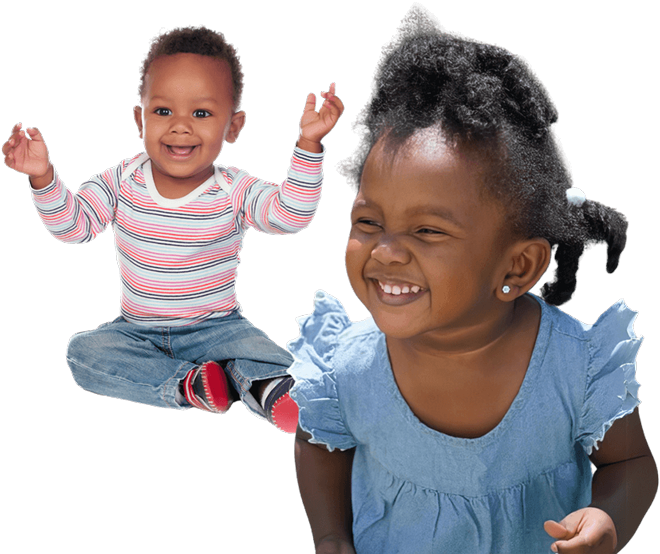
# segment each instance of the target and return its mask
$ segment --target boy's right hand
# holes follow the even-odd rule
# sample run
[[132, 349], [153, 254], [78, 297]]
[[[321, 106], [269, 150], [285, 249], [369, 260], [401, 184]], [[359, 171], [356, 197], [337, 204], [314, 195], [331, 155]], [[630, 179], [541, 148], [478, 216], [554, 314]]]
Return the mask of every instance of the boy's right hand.
[[34, 188], [42, 188], [51, 182], [53, 178], [53, 174], [46, 145], [40, 132], [35, 128], [22, 129], [22, 124], [18, 123], [13, 128], [10, 138], [3, 144], [2, 151], [5, 157], [5, 165], [29, 176]]
[[344, 539], [336, 537], [330, 537], [320, 540], [316, 547], [316, 554], [355, 554], [355, 550], [352, 544]]

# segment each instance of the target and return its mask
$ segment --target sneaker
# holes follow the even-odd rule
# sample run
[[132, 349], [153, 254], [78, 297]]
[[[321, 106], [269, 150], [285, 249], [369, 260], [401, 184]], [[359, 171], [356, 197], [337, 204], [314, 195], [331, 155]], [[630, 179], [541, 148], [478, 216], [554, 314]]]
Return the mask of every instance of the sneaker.
[[231, 393], [229, 384], [223, 368], [217, 362], [209, 361], [188, 372], [182, 383], [183, 394], [188, 402], [193, 406], [200, 409], [216, 413], [223, 413], [227, 411], [233, 402], [233, 398]]
[[287, 433], [295, 433], [298, 425], [298, 407], [294, 400], [290, 397], [289, 392], [294, 383], [293, 377], [287, 377], [281, 379], [269, 392], [267, 397], [264, 402], [264, 408], [268, 419], [274, 426]]

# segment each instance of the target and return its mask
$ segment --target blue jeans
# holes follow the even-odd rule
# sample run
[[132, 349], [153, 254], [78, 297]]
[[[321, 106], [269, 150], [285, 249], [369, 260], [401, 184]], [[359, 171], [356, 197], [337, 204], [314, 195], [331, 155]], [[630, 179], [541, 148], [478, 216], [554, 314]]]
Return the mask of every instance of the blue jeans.
[[286, 375], [287, 368], [294, 362], [291, 355], [271, 341], [264, 332], [255, 327], [236, 310], [226, 317], [211, 319], [198, 324], [178, 327], [147, 327], [130, 323], [121, 317], [94, 330], [75, 334], [69, 342], [67, 359], [75, 380], [85, 390], [104, 395], [162, 407], [186, 408], [190, 405], [177, 394], [179, 383], [190, 370], [207, 361], [235, 360], [226, 371], [229, 380], [246, 406], [257, 415], [264, 417], [263, 409], [249, 392], [252, 382]]

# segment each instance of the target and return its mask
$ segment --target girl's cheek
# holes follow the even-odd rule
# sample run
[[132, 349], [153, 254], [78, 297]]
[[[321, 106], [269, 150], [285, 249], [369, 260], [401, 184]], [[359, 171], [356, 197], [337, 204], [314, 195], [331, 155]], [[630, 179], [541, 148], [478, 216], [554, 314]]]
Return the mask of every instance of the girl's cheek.
[[347, 245], [345, 259], [347, 274], [352, 287], [356, 293], [358, 292], [359, 284], [362, 280], [362, 275], [365, 263], [369, 257], [368, 250], [362, 242], [356, 238], [350, 237]]

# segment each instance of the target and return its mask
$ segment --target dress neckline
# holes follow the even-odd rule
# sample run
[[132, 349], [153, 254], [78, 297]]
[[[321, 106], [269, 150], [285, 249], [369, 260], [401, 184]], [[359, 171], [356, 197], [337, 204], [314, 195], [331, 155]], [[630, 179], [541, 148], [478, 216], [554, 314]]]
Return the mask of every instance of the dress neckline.
[[549, 306], [535, 295], [528, 293], [528, 295], [539, 303], [541, 310], [540, 323], [530, 360], [523, 380], [518, 391], [504, 416], [495, 427], [482, 436], [471, 438], [453, 436], [434, 429], [425, 424], [416, 416], [403, 396], [396, 382], [389, 358], [385, 335], [381, 333], [381, 337], [383, 348], [381, 349], [382, 361], [380, 365], [384, 370], [388, 384], [393, 396], [395, 407], [399, 409], [408, 423], [425, 434], [430, 434], [443, 441], [457, 446], [472, 447], [484, 446], [494, 440], [508, 428], [517, 415], [529, 401], [529, 397], [546, 354], [552, 324]]

